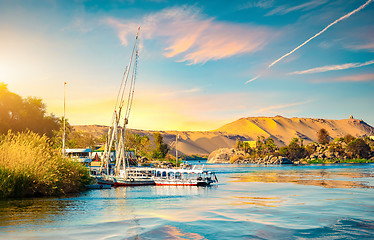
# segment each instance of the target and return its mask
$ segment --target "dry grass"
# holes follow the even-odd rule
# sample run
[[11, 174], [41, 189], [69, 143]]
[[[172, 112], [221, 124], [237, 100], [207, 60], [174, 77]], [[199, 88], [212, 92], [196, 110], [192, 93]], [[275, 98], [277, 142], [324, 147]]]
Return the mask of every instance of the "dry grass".
[[84, 189], [84, 185], [88, 183], [89, 179], [89, 175], [85, 167], [68, 159], [63, 158], [60, 150], [52, 147], [47, 137], [30, 132], [24, 133], [9, 133], [0, 140], [0, 198], [19, 197], [46, 196], [53, 196], [62, 195], [70, 193], [78, 192]]

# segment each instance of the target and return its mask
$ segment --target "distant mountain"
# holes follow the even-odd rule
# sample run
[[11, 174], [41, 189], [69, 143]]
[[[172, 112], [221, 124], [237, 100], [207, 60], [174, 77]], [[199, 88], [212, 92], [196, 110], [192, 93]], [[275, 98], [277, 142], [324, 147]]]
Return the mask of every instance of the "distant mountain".
[[[288, 144], [294, 136], [304, 139], [304, 143], [317, 141], [317, 132], [322, 128], [326, 129], [332, 138], [342, 137], [348, 134], [358, 137], [374, 135], [374, 128], [361, 120], [353, 119], [331, 120], [324, 119], [302, 118], [286, 118], [279, 115], [274, 117], [254, 117], [242, 118], [221, 127], [216, 130], [210, 131], [160, 131], [164, 137], [164, 141], [169, 144], [174, 152], [176, 134], [180, 135], [178, 142], [178, 151], [186, 155], [199, 154], [207, 154], [219, 148], [234, 146], [236, 140], [257, 140], [257, 136], [272, 137], [278, 146], [282, 146]], [[75, 130], [90, 132], [94, 137], [99, 137], [107, 133], [108, 127], [97, 125], [79, 125], [74, 127]], [[148, 135], [152, 140], [154, 131], [139, 130], [132, 129], [129, 131], [142, 135]]]
[[356, 137], [360, 137], [368, 135], [374, 135], [374, 128], [361, 120], [353, 119], [332, 120], [324, 119], [302, 118], [287, 118], [280, 116], [273, 117], [256, 117], [242, 118], [231, 123], [227, 124], [216, 130], [217, 131], [233, 134], [239, 134], [247, 139], [256, 140], [258, 136], [272, 137], [276, 141], [277, 145], [284, 145], [289, 143], [293, 137], [298, 137], [304, 139], [305, 144], [306, 143], [317, 141], [317, 132], [322, 128], [326, 129], [332, 138], [341, 137], [350, 134]]
[[[153, 132], [159, 132], [163, 135], [164, 140], [171, 148], [171, 153], [174, 154], [175, 152], [175, 143], [177, 133], [180, 137], [178, 140], [178, 152], [187, 155], [191, 155], [195, 154], [200, 155], [207, 155], [211, 152], [219, 148], [224, 147], [232, 147], [235, 143], [237, 139], [245, 140], [246, 139], [238, 135], [218, 132], [212, 131], [156, 131], [142, 130], [130, 129], [129, 131], [134, 134], [147, 135], [153, 141]], [[95, 137], [101, 137], [108, 132], [108, 127], [100, 125], [77, 125], [73, 126], [74, 130], [79, 131], [87, 132], [91, 133]]]

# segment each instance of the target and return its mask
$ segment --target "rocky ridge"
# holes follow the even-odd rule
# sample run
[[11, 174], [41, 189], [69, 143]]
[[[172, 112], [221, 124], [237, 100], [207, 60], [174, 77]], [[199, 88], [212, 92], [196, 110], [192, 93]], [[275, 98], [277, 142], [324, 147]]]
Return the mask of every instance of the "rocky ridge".
[[221, 148], [211, 153], [208, 158], [208, 163], [222, 163], [245, 164], [293, 164], [293, 162], [286, 158], [281, 156], [269, 155], [266, 156], [262, 158], [246, 158], [244, 152], [233, 148]]

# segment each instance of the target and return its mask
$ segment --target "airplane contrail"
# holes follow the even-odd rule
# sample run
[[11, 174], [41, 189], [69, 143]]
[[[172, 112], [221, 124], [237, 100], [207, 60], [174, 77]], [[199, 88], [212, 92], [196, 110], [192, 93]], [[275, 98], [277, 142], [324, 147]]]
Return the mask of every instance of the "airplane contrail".
[[[273, 66], [284, 58], [295, 52], [297, 50], [306, 44], [310, 41], [324, 32], [332, 26], [341, 21], [349, 17], [357, 12], [358, 12], [364, 8], [374, 0], [368, 0], [367, 2], [356, 9], [347, 14], [343, 16], [331, 23], [326, 27], [322, 30], [313, 36], [311, 37], [300, 45], [295, 48], [291, 51], [274, 61], [268, 66], [266, 70], [270, 69]], [[244, 84], [246, 84], [253, 81], [257, 79], [263, 75], [263, 73], [260, 73], [255, 77], [249, 80]]]

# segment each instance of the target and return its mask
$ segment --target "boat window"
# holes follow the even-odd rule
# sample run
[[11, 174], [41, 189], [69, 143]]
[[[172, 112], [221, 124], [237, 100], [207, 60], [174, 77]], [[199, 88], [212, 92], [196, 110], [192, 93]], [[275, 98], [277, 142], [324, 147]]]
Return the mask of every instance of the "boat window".
[[167, 174], [166, 176], [166, 172], [162, 172], [162, 177], [165, 178], [166, 178]]

